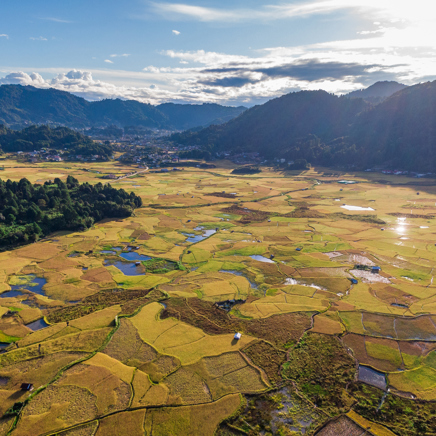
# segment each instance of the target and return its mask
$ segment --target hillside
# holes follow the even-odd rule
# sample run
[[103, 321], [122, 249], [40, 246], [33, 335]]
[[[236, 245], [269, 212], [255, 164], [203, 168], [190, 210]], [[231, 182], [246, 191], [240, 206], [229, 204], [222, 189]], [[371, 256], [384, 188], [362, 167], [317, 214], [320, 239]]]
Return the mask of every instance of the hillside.
[[336, 97], [321, 91], [302, 92], [292, 93], [250, 109], [226, 124], [207, 128], [196, 133], [188, 132], [173, 136], [174, 141], [184, 144], [196, 144], [215, 151], [258, 152], [266, 158], [281, 157], [288, 159], [306, 159], [313, 164], [328, 165], [351, 164], [361, 168], [377, 164], [423, 171], [434, 171], [436, 160], [436, 81], [403, 88], [378, 105], [374, 106], [359, 98]]
[[93, 141], [88, 137], [68, 128], [64, 127], [51, 128], [47, 126], [31, 126], [20, 131], [11, 130], [0, 124], [0, 149], [7, 152], [28, 151], [39, 150], [42, 148], [67, 149], [72, 149], [79, 146], [91, 150], [94, 146]]
[[373, 104], [377, 104], [383, 101], [395, 93], [402, 90], [408, 86], [394, 81], [384, 81], [382, 82], [378, 82], [372, 85], [365, 89], [354, 91], [347, 94], [346, 97], [351, 98], [361, 98], [368, 102]]
[[335, 96], [324, 91], [303, 91], [285, 95], [249, 109], [238, 117], [223, 125], [206, 128], [197, 133], [186, 132], [182, 134], [173, 136], [174, 140], [182, 143], [212, 145], [218, 150], [247, 151], [258, 152], [267, 157], [283, 156], [287, 155], [296, 148], [300, 148], [300, 141], [308, 135], [315, 135], [325, 140], [331, 140], [348, 132], [350, 125], [359, 113], [367, 108], [368, 104], [361, 99], [350, 99]]
[[[214, 124], [222, 124], [239, 115], [247, 109], [243, 106], [235, 107], [227, 107], [216, 104], [209, 104], [205, 103], [201, 105], [195, 105], [189, 104], [183, 105], [171, 103], [165, 103], [156, 107], [159, 111], [165, 115], [178, 130], [187, 130], [197, 126], [208, 126]], [[194, 125], [192, 120], [196, 120]]]
[[435, 171], [436, 160], [436, 81], [412, 86], [396, 93], [382, 103], [358, 117], [352, 129], [352, 136], [361, 151], [361, 158], [370, 163], [386, 163], [390, 165], [410, 169], [419, 169], [423, 171]]
[[90, 102], [67, 92], [52, 89], [39, 89], [31, 86], [9, 85], [1, 85], [0, 90], [0, 124], [12, 125], [37, 124], [44, 124], [51, 123], [79, 128], [85, 127], [115, 125], [122, 127], [127, 126], [140, 126], [150, 128], [155, 128], [183, 130], [227, 121], [244, 111], [245, 107], [227, 107], [214, 104], [196, 105], [166, 104], [155, 106], [132, 100], [109, 99], [100, 101]]

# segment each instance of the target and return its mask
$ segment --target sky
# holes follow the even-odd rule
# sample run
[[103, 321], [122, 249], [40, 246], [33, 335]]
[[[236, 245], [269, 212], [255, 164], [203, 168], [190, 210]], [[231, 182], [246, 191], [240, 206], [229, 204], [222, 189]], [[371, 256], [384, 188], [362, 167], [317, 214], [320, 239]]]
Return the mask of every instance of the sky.
[[331, 93], [342, 94], [367, 87], [377, 81], [394, 80], [409, 85], [436, 79], [436, 0], [188, 0], [184, 1], [120, 0], [0, 0], [0, 84], [19, 84], [68, 91], [90, 100], [109, 98], [133, 99], [152, 104], [170, 101], [180, 103], [213, 103], [252, 106], [290, 92], [322, 89]]

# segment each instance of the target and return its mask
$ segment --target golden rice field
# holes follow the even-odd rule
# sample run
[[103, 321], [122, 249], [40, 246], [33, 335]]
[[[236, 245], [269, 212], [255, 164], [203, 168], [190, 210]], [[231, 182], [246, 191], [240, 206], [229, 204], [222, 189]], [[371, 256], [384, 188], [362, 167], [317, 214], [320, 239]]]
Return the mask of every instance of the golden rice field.
[[[131, 218], [101, 221], [87, 232], [59, 232], [33, 244], [0, 253], [0, 342], [4, 351], [0, 359], [0, 435], [142, 435], [331, 434], [341, 428], [368, 429], [368, 435], [405, 434], [363, 417], [346, 382], [335, 394], [348, 399], [337, 414], [316, 412], [310, 383], [297, 388], [299, 407], [283, 403], [277, 390], [292, 383], [283, 373], [289, 354], [302, 348], [310, 334], [336, 339], [354, 362], [385, 374], [389, 396], [425, 402], [436, 401], [436, 284], [433, 279], [436, 262], [436, 185], [434, 179], [416, 179], [372, 173], [341, 173], [320, 169], [288, 174], [267, 169], [254, 176], [233, 176], [227, 164], [212, 170], [189, 169], [159, 174], [142, 173], [110, 183], [142, 197], [144, 204]], [[58, 163], [26, 165], [6, 160], [0, 177], [16, 180], [26, 177], [35, 184], [72, 175], [81, 182], [98, 183], [108, 173], [127, 174], [133, 168], [113, 163], [68, 164], [68, 168]], [[272, 422], [264, 429], [261, 414], [254, 416], [255, 404], [262, 404]], [[21, 383], [32, 383], [34, 391], [21, 391]], [[235, 194], [233, 199], [217, 195], [222, 192]], [[349, 381], [362, 386], [353, 372]], [[291, 330], [289, 317], [295, 320], [295, 330]], [[239, 341], [233, 337], [238, 331], [243, 333]], [[339, 185], [340, 179], [356, 183]], [[317, 420], [308, 419], [310, 409]], [[297, 417], [304, 408], [306, 418]]]

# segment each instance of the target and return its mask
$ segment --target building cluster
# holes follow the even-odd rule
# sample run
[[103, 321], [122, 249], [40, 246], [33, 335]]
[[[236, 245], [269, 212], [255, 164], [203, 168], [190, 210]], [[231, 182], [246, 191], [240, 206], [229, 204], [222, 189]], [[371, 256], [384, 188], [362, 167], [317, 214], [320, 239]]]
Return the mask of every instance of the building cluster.
[[365, 170], [365, 172], [380, 172], [384, 174], [395, 175], [405, 175], [417, 178], [429, 177], [434, 175], [434, 173], [419, 173], [411, 171], [404, 170], [400, 170], [396, 169], [397, 170], [383, 169], [370, 168]]
[[178, 154], [174, 151], [170, 151], [158, 148], [154, 148], [150, 153], [149, 149], [137, 147], [130, 147], [129, 149], [116, 159], [124, 163], [136, 164], [143, 168], [147, 167], [151, 169], [154, 168], [159, 168], [162, 164], [166, 166], [176, 163], [178, 163], [180, 159]]
[[34, 150], [33, 152], [29, 152], [17, 151], [16, 155], [18, 159], [23, 160], [33, 163], [42, 161], [55, 162], [60, 162], [64, 160], [61, 153], [55, 150], [47, 149], [42, 149], [38, 151]]
[[229, 151], [219, 152], [215, 154], [218, 159], [226, 159], [230, 160], [234, 163], [240, 165], [262, 163], [262, 159], [259, 153], [255, 152], [239, 153], [235, 154]]

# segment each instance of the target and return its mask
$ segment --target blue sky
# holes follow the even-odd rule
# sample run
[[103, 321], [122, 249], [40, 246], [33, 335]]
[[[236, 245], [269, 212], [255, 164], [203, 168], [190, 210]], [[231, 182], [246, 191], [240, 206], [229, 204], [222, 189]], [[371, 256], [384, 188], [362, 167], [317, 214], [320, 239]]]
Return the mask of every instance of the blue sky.
[[139, 0], [69, 0], [22, 0], [11, 2], [0, 0], [0, 84], [13, 83], [66, 90], [89, 99], [118, 98], [134, 99], [155, 104], [165, 101], [254, 105], [291, 91], [303, 89], [322, 89], [340, 94], [365, 87], [379, 80], [397, 80], [407, 84], [436, 79], [436, 3], [432, 0], [276, 0], [214, 0], [170, 2]]

